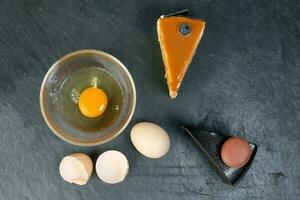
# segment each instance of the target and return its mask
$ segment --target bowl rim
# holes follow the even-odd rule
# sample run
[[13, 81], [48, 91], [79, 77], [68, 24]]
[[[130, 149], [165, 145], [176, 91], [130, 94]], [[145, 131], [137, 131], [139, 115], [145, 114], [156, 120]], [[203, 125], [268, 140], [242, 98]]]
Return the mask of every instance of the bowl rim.
[[[41, 112], [44, 119], [44, 120], [52, 132], [58, 137], [64, 141], [68, 143], [80, 146], [93, 146], [103, 144], [108, 142], [114, 139], [121, 134], [128, 125], [131, 120], [135, 110], [136, 104], [136, 90], [135, 86], [134, 81], [130, 73], [124, 64], [119, 60], [115, 57], [108, 53], [99, 50], [91, 49], [80, 49], [82, 50], [77, 50], [64, 55], [60, 58], [53, 64], [51, 66], [48, 70], [43, 80], [41, 85], [39, 99]], [[103, 140], [87, 142], [81, 142], [75, 141], [69, 138], [64, 136], [64, 135], [57, 131], [55, 129], [49, 121], [49, 116], [46, 115], [44, 105], [44, 99], [43, 95], [46, 84], [46, 79], [47, 81], [51, 73], [59, 63], [63, 62], [63, 61], [72, 56], [80, 54], [84, 54], [82, 53], [94, 53], [108, 58], [117, 63], [123, 69], [127, 76], [132, 86], [133, 93], [133, 97], [132, 108], [130, 112], [129, 116], [124, 124], [115, 134], [110, 137], [106, 138]]]

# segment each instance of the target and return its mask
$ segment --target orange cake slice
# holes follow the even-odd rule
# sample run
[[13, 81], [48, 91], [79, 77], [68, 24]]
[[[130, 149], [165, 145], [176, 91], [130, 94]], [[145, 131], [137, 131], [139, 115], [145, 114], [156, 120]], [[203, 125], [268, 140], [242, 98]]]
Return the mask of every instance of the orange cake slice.
[[158, 39], [160, 44], [163, 60], [165, 67], [165, 77], [166, 77], [169, 90], [170, 97], [173, 99], [177, 96], [177, 92], [188, 68], [203, 34], [205, 27], [205, 22], [199, 19], [191, 18], [183, 16], [162, 16], [157, 20], [157, 25]]

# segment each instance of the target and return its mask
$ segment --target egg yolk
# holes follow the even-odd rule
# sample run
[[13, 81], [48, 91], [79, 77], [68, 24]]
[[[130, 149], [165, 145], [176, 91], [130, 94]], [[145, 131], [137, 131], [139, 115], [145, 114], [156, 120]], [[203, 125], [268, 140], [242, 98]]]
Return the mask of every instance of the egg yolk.
[[82, 114], [86, 116], [87, 117], [96, 117], [101, 115], [106, 109], [108, 103], [108, 99], [107, 96], [104, 91], [98, 88], [94, 87], [91, 87], [86, 89], [80, 94], [79, 101], [79, 108]]

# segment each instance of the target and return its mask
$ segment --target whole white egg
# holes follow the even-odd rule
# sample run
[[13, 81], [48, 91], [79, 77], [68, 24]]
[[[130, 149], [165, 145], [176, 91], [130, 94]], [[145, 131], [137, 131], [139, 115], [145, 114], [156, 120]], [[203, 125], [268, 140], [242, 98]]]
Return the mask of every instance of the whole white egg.
[[170, 139], [167, 133], [164, 129], [157, 125], [153, 123], [147, 122], [142, 122], [137, 124], [132, 128], [131, 133], [131, 140], [136, 149], [142, 154], [147, 157], [152, 158], [158, 158], [162, 157], [169, 151], [170, 145]]

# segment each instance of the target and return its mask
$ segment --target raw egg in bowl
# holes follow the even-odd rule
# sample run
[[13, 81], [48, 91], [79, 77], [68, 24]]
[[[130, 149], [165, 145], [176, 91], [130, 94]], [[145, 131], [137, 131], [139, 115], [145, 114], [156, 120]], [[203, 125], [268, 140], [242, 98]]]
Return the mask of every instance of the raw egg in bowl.
[[117, 59], [111, 55], [101, 51], [88, 49], [84, 49], [70, 53], [64, 56], [51, 66], [44, 79], [41, 87], [40, 96], [40, 104], [43, 117], [52, 132], [65, 141], [76, 145], [87, 146], [91, 146], [105, 143], [117, 137], [126, 127], [131, 119], [135, 109], [136, 101], [136, 92], [133, 80], [127, 68]]

